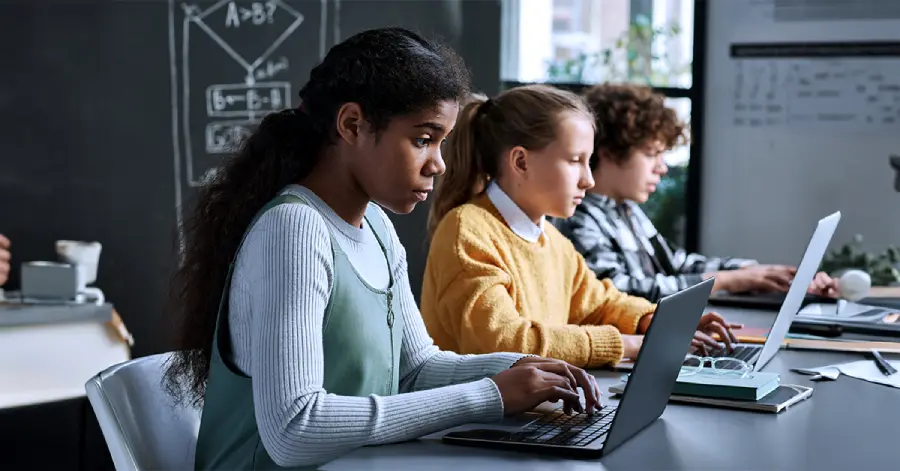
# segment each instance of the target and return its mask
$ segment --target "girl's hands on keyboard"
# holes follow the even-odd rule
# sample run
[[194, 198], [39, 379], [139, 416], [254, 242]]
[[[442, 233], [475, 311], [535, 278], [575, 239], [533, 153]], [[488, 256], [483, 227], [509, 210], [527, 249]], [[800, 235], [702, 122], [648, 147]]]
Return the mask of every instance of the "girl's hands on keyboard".
[[[530, 356], [521, 359], [509, 369], [496, 375], [492, 379], [500, 391], [506, 415], [514, 415], [530, 410], [545, 401], [553, 402], [564, 401], [564, 410], [568, 414], [573, 411], [590, 413], [601, 408], [600, 398], [601, 394], [594, 377], [581, 369], [559, 360]], [[582, 406], [578, 392], [579, 386], [584, 392], [585, 406]]]
[[691, 351], [700, 352], [705, 355], [711, 350], [715, 350], [722, 347], [712, 335], [717, 334], [719, 338], [723, 340], [728, 353], [734, 350], [734, 346], [738, 341], [731, 329], [740, 329], [744, 325], [727, 322], [721, 315], [715, 313], [706, 313], [701, 318], [691, 344]]

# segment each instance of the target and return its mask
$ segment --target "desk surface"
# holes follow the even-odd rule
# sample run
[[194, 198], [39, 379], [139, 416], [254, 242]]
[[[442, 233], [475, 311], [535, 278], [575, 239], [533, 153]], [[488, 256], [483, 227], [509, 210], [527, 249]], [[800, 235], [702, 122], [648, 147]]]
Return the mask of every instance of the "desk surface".
[[[900, 390], [843, 376], [833, 382], [810, 382], [808, 377], [790, 372], [790, 368], [822, 365], [859, 359], [860, 355], [846, 353], [782, 351], [763, 370], [781, 373], [782, 382], [814, 386], [814, 392], [811, 398], [777, 415], [670, 403], [661, 419], [600, 460], [570, 460], [527, 454], [446, 445], [440, 442], [441, 432], [413, 442], [360, 449], [320, 468], [331, 471], [352, 470], [459, 470], [496, 468], [520, 471], [531, 470], [565, 471], [570, 470], [748, 470], [863, 469], [874, 470], [897, 469], [900, 432]], [[730, 309], [715, 309], [730, 319], [756, 327], [767, 327], [776, 313]], [[605, 395], [608, 387], [620, 378], [621, 374], [609, 371], [595, 371], [595, 375]]]
[[10, 327], [0, 325], [0, 409], [16, 407], [61, 400], [85, 395], [84, 384], [89, 378], [109, 366], [129, 360], [131, 356], [129, 347], [103, 322], [89, 320], [27, 325], [23, 324]]
[[869, 296], [873, 297], [896, 298], [900, 298], [900, 286], [892, 286], [888, 287], [872, 287], [870, 291]]
[[0, 299], [0, 328], [26, 326], [92, 321], [97, 322], [108, 322], [112, 318], [113, 306], [108, 303], [100, 305], [85, 303], [48, 303], [44, 304], [34, 303], [21, 303]]

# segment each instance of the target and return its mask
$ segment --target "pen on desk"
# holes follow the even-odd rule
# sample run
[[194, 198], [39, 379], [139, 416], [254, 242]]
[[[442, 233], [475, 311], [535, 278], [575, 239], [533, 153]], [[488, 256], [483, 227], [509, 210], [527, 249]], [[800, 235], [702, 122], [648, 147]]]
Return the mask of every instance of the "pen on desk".
[[897, 370], [885, 360], [881, 354], [876, 350], [872, 350], [871, 354], [876, 365], [881, 372], [886, 376], [890, 376], [898, 372]]
[[843, 313], [842, 312], [847, 306], [848, 301], [843, 299], [838, 299], [836, 303], [835, 310], [835, 315], [839, 315]]

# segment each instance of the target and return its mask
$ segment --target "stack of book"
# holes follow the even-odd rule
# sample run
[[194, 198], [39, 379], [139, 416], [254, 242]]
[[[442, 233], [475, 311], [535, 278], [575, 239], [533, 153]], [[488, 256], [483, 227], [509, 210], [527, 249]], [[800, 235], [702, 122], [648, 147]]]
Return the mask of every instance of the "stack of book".
[[[679, 377], [669, 401], [773, 413], [781, 412], [792, 405], [802, 401], [811, 396], [812, 388], [796, 385], [782, 385], [778, 373], [753, 372], [741, 377], [725, 374], [700, 372]], [[609, 393], [618, 395], [623, 393], [626, 383], [622, 382], [609, 387]]]

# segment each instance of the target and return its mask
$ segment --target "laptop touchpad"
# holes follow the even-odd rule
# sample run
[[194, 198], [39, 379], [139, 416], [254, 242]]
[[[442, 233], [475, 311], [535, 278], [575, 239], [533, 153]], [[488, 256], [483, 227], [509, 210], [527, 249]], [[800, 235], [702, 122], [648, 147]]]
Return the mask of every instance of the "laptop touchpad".
[[504, 426], [521, 427], [525, 426], [545, 416], [545, 413], [537, 412], [529, 412], [510, 417], [505, 417], [498, 425]]

